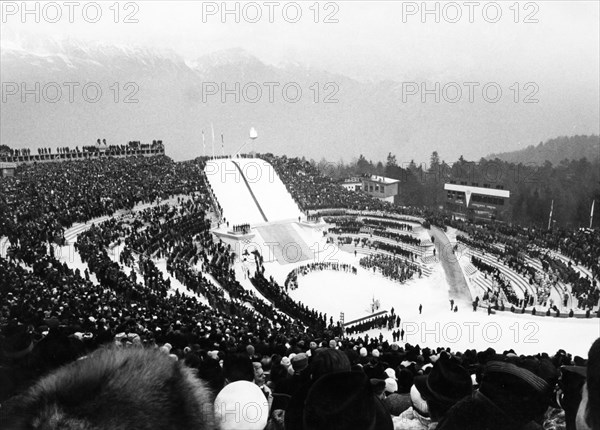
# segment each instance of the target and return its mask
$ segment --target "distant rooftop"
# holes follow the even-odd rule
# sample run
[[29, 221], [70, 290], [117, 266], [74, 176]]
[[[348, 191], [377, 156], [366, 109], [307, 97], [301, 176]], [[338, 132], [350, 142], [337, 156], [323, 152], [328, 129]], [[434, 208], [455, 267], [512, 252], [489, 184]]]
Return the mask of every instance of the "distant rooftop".
[[382, 176], [372, 175], [369, 179], [369, 180], [386, 184], [391, 184], [399, 182], [398, 180]]

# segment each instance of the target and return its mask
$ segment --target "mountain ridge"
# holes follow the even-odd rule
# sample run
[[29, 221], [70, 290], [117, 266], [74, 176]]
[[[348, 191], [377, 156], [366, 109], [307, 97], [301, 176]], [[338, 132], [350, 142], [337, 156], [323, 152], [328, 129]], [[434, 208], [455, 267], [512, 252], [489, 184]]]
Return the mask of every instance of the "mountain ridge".
[[542, 142], [535, 146], [531, 145], [523, 149], [495, 154], [491, 154], [484, 158], [491, 160], [498, 159], [508, 162], [519, 163], [531, 163], [540, 165], [549, 162], [556, 165], [565, 160], [578, 160], [585, 158], [591, 162], [600, 159], [600, 136], [596, 135], [577, 135], [573, 136], [562, 136]]
[[[462, 155], [472, 160], [492, 152], [495, 147], [514, 147], [514, 141], [525, 145], [564, 134], [567, 125], [577, 134], [568, 115], [575, 116], [586, 133], [597, 133], [596, 129], [586, 130], [595, 109], [569, 111], [561, 121], [548, 122], [547, 111], [536, 105], [516, 104], [508, 96], [495, 105], [479, 100], [475, 103], [423, 103], [419, 94], [404, 100], [403, 82], [391, 80], [366, 82], [293, 62], [272, 65], [241, 49], [220, 50], [189, 61], [173, 51], [134, 46], [49, 40], [32, 43], [7, 43], [3, 38], [0, 53], [0, 71], [4, 82], [24, 83], [29, 90], [35, 84], [57, 83], [63, 88], [63, 97], [55, 104], [28, 95], [22, 103], [23, 94], [9, 96], [0, 113], [0, 142], [14, 148], [45, 146], [74, 146], [92, 143], [99, 137], [120, 144], [132, 140], [151, 141], [157, 138], [165, 142], [167, 154], [176, 160], [188, 159], [203, 154], [202, 131], [208, 136], [212, 125], [217, 135], [225, 134], [224, 152], [232, 151], [242, 144], [251, 125], [260, 131], [255, 150], [317, 159], [350, 160], [362, 153], [373, 159], [384, 159], [390, 151], [398, 156], [399, 162], [426, 162], [432, 151], [437, 150], [442, 159], [453, 160]], [[82, 99], [81, 88], [92, 81], [103, 90], [102, 100], [92, 103]], [[207, 95], [207, 85], [222, 85], [226, 89], [239, 88], [234, 95], [221, 94]], [[79, 83], [74, 102], [67, 101], [65, 82]], [[273, 100], [269, 100], [268, 82], [276, 82]], [[262, 93], [257, 102], [252, 99], [257, 86]], [[299, 100], [293, 98], [295, 88], [301, 89]], [[124, 104], [125, 99], [138, 101]]]

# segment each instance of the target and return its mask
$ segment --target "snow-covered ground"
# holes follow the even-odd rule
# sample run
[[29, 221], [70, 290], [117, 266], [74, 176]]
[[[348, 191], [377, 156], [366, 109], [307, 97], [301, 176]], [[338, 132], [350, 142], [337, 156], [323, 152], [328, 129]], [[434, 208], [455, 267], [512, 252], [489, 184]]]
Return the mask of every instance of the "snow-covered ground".
[[[394, 282], [359, 266], [360, 254], [355, 257], [353, 253], [343, 251], [336, 246], [325, 244], [321, 232], [313, 229], [305, 228], [299, 230], [306, 242], [321, 250], [317, 261], [327, 261], [351, 264], [359, 269], [357, 275], [333, 271], [317, 271], [298, 278], [299, 288], [288, 293], [292, 298], [338, 321], [342, 311], [346, 322], [370, 315], [370, 305], [373, 299], [380, 300], [380, 310], [389, 311], [393, 308], [402, 320], [402, 327], [405, 331], [405, 342], [433, 347], [442, 346], [458, 350], [473, 348], [480, 350], [491, 347], [499, 351], [514, 349], [517, 353], [532, 354], [542, 352], [553, 353], [562, 348], [573, 354], [585, 356], [593, 341], [600, 336], [600, 318], [571, 319], [524, 315], [501, 312], [488, 316], [483, 308], [474, 313], [471, 307], [459, 306], [458, 312], [450, 312], [449, 287], [439, 259], [433, 266], [432, 276], [412, 279], [404, 284]], [[309, 262], [282, 265], [277, 262], [265, 263], [266, 276], [272, 276], [282, 286], [290, 270]], [[392, 341], [392, 333], [388, 330], [381, 330], [385, 339]], [[380, 330], [372, 330], [366, 333], [371, 337], [380, 335]], [[450, 231], [449, 240], [453, 241], [455, 234]], [[423, 312], [419, 314], [419, 305], [423, 305]]]
[[230, 226], [247, 223], [255, 224], [265, 222], [236, 166], [233, 164], [232, 159], [208, 160], [205, 170], [206, 176], [215, 194], [218, 201], [222, 208], [224, 216], [230, 224]]
[[[473, 348], [479, 350], [491, 347], [499, 351], [513, 349], [518, 353], [531, 354], [541, 352], [553, 353], [562, 348], [573, 354], [585, 356], [593, 341], [600, 336], [600, 322], [599, 318], [583, 319], [571, 319], [512, 314], [508, 312], [501, 312], [489, 316], [483, 308], [474, 313], [471, 308], [459, 308], [458, 312], [451, 312], [444, 272], [438, 262], [430, 277], [412, 280], [404, 284], [398, 284], [360, 268], [357, 275], [330, 271], [314, 272], [299, 278], [299, 288], [289, 293], [293, 298], [330, 316], [337, 322], [342, 311], [347, 322], [370, 314], [370, 304], [373, 298], [380, 301], [382, 310], [390, 311], [392, 307], [401, 318], [405, 336], [404, 341], [430, 347], [444, 346], [457, 350]], [[342, 261], [348, 261], [354, 258], [353, 254], [340, 251], [335, 255]], [[391, 330], [381, 330], [385, 339], [392, 341]], [[380, 330], [367, 331], [370, 337], [379, 336]], [[421, 315], [418, 310], [420, 303], [424, 307]]]
[[[230, 222], [230, 226], [243, 223], [258, 224], [266, 222], [263, 217], [248, 188], [250, 188], [265, 216], [269, 222], [296, 219], [301, 216], [301, 212], [272, 166], [267, 162], [258, 158], [241, 159], [221, 159], [208, 161], [205, 170], [206, 176], [222, 208], [225, 218]], [[244, 177], [248, 183], [247, 186]]]
[[248, 158], [234, 160], [239, 165], [256, 197], [267, 218], [271, 222], [285, 220], [296, 219], [301, 216], [301, 212], [272, 166], [267, 161], [256, 158]]

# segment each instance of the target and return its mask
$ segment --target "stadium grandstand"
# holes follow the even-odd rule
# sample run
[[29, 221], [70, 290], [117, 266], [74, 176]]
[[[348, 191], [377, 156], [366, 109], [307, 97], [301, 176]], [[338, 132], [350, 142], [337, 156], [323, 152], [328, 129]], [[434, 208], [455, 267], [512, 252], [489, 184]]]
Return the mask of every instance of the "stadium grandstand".
[[600, 233], [599, 229], [537, 229], [455, 216], [452, 211], [402, 206], [368, 193], [352, 191], [319, 172], [309, 161], [270, 154], [203, 157], [177, 163], [165, 155], [163, 141], [109, 145], [99, 139], [95, 145], [79, 148], [16, 150], [2, 156], [1, 163], [15, 163], [14, 174], [0, 177], [0, 427], [8, 429], [336, 429], [563, 429], [598, 428], [600, 361], [600, 289]]

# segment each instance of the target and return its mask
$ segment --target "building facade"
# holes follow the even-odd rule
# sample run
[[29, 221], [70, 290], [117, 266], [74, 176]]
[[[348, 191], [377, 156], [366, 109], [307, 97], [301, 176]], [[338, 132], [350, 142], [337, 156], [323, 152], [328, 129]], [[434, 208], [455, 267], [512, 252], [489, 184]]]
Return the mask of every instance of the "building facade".
[[373, 175], [373, 176], [367, 178], [363, 178], [362, 183], [362, 188], [365, 193], [385, 201], [394, 202], [395, 196], [399, 195], [399, 181], [391, 178]]
[[0, 177], [10, 177], [14, 176], [17, 165], [16, 163], [6, 162], [0, 162]]
[[347, 190], [355, 192], [358, 192], [362, 190], [362, 182], [359, 178], [353, 177], [346, 180], [340, 184], [341, 186]]
[[508, 190], [504, 190], [502, 185], [497, 185], [493, 187], [489, 184], [470, 183], [464, 182], [456, 183], [453, 181], [446, 183], [444, 187], [447, 193], [446, 204], [446, 209], [456, 216], [462, 218], [470, 219], [493, 220], [502, 220], [507, 218], [509, 211], [509, 203], [510, 193]]

